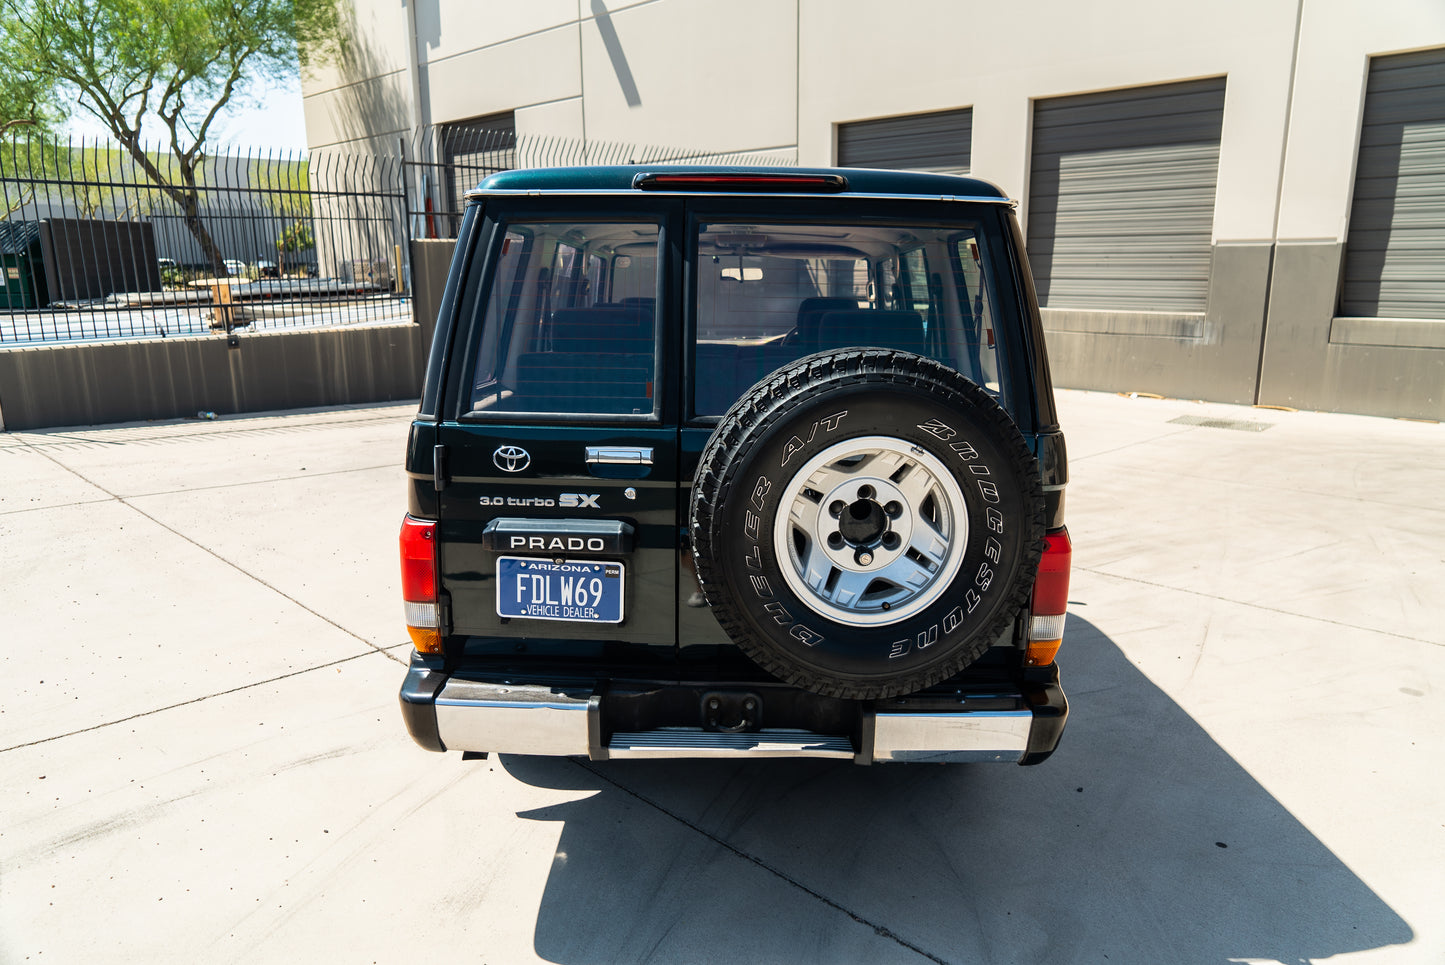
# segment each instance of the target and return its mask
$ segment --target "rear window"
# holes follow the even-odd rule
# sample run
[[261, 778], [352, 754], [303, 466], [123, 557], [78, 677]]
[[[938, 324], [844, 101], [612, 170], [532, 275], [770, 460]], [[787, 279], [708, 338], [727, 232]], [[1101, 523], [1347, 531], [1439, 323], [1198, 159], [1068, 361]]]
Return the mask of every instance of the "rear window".
[[699, 225], [694, 247], [696, 288], [693, 415], [703, 417], [719, 416], [748, 388], [777, 367], [814, 352], [851, 346], [872, 346], [912, 351], [953, 367], [994, 394], [999, 394], [999, 365], [994, 346], [994, 307], [987, 261], [977, 226], [744, 224], [712, 223]]
[[472, 412], [565, 414], [574, 416], [647, 415], [655, 413], [657, 367], [655, 330], [659, 227], [656, 223], [519, 222], [503, 225], [490, 293], [483, 307], [482, 335], [471, 392]]

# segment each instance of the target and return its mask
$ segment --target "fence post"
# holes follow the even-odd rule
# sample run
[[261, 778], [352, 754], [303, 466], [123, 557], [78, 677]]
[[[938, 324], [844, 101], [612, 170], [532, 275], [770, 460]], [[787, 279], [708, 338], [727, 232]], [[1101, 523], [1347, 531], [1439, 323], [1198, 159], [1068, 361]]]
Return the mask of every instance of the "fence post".
[[407, 157], [406, 139], [398, 136], [399, 154], [399, 177], [401, 189], [403, 221], [403, 235], [409, 237], [411, 230], [411, 223], [412, 211], [410, 199], [409, 168]]
[[[399, 176], [401, 184], [401, 225], [402, 244], [397, 246], [398, 256], [397, 267], [398, 279], [395, 286], [399, 292], [404, 291], [409, 294], [413, 294], [409, 239], [411, 234], [411, 219], [412, 215], [406, 141], [406, 137], [398, 137], [399, 149]], [[413, 296], [413, 322], [416, 323], [415, 310], [416, 301]], [[401, 249], [405, 247], [405, 262], [401, 257]]]

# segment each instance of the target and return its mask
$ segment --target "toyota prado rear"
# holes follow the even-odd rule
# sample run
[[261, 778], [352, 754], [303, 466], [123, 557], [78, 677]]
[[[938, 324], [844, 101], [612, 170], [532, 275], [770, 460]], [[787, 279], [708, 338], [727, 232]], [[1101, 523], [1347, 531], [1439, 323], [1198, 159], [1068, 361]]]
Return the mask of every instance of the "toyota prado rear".
[[1055, 660], [1063, 635], [1071, 551], [1063, 517], [1066, 470], [1036, 300], [1012, 203], [989, 183], [970, 178], [886, 171], [646, 166], [509, 171], [491, 176], [469, 195], [406, 455], [409, 503], [400, 538], [406, 620], [415, 648], [400, 697], [410, 735], [425, 749], [594, 758], [821, 757], [867, 762], [1042, 762], [1058, 744], [1068, 712]]

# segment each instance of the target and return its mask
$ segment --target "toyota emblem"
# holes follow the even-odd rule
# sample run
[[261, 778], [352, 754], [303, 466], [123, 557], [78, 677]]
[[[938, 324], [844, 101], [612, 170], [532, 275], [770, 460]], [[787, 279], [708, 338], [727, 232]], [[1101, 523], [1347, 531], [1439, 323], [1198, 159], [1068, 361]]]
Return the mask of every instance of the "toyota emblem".
[[530, 454], [524, 449], [513, 446], [504, 446], [498, 448], [494, 453], [493, 461], [498, 468], [506, 472], [519, 472], [526, 469], [530, 464]]

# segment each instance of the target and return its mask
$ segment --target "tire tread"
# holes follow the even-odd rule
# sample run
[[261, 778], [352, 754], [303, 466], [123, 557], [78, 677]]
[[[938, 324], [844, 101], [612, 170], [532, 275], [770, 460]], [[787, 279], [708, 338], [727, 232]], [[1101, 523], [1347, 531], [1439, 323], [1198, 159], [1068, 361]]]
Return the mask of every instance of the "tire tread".
[[[1035, 460], [1011, 417], [984, 389], [946, 365], [912, 353], [882, 349], [844, 349], [804, 357], [770, 374], [741, 396], [725, 414], [702, 453], [692, 491], [688, 522], [699, 585], [723, 631], [761, 667], [790, 685], [828, 696], [858, 699], [876, 699], [915, 692], [952, 677], [981, 656], [1005, 632], [1027, 604], [1044, 541], [1045, 520], [1041, 478]], [[1008, 452], [1025, 483], [1026, 527], [1034, 538], [1026, 542], [1016, 577], [992, 622], [974, 634], [970, 644], [955, 649], [948, 659], [913, 672], [866, 680], [813, 672], [784, 661], [756, 636], [724, 589], [716, 558], [719, 515], [731, 497], [733, 468], [746, 459], [766, 430], [793, 406], [838, 386], [874, 382], [944, 389], [961, 393], [979, 416], [991, 422], [998, 438], [1012, 442]]]

